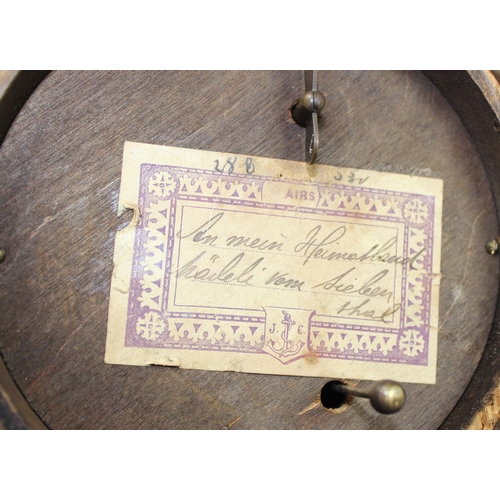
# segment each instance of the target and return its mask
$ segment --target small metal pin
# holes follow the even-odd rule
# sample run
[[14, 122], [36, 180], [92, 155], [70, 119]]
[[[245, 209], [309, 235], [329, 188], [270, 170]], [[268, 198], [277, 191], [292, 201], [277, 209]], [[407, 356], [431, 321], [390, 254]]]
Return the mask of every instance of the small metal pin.
[[308, 70], [304, 71], [305, 85], [306, 92], [302, 98], [294, 102], [291, 110], [294, 121], [299, 125], [306, 128], [306, 136], [305, 145], [306, 161], [310, 164], [314, 164], [318, 155], [319, 145], [319, 125], [318, 118], [326, 103], [325, 97], [318, 89], [318, 70]]
[[496, 255], [498, 252], [500, 244], [499, 241], [500, 236], [499, 238], [493, 239], [488, 241], [485, 246], [487, 252], [491, 255]]
[[383, 380], [375, 383], [369, 390], [364, 390], [348, 386], [340, 383], [330, 385], [331, 390], [350, 396], [368, 398], [373, 408], [377, 411], [384, 414], [392, 414], [398, 411], [404, 406], [406, 395], [402, 386], [396, 382], [389, 380]]
[[0, 263], [1, 263], [5, 260], [6, 256], [6, 250], [4, 248], [0, 248]]

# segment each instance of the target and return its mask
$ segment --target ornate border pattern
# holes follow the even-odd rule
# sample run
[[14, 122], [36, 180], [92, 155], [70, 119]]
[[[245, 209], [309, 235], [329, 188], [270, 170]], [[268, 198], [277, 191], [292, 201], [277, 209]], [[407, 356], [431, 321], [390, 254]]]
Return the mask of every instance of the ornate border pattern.
[[[266, 341], [266, 313], [256, 316], [180, 313], [167, 310], [169, 273], [172, 259], [174, 240], [173, 232], [178, 200], [188, 200], [254, 207], [266, 207], [278, 211], [296, 209], [286, 205], [263, 203], [263, 186], [266, 181], [285, 182], [279, 179], [253, 175], [225, 174], [208, 170], [198, 170], [181, 167], [142, 164], [139, 203], [143, 216], [138, 226], [135, 246], [125, 346], [178, 349], [202, 349], [260, 354], [269, 354]], [[300, 208], [302, 212], [335, 216], [354, 216], [358, 218], [403, 223], [405, 255], [411, 257], [420, 252], [417, 263], [422, 272], [403, 271], [401, 321], [398, 328], [383, 328], [318, 321], [312, 315], [308, 328], [307, 349], [316, 353], [319, 357], [423, 365], [427, 365], [430, 315], [434, 208], [435, 201], [433, 197], [347, 185], [318, 184], [319, 200], [316, 208]], [[304, 184], [297, 181], [298, 188]]]

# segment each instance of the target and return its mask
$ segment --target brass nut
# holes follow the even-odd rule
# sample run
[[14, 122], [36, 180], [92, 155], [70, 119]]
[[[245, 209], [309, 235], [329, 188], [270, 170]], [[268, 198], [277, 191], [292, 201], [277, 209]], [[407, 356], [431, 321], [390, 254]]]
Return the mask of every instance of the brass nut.
[[498, 239], [492, 239], [487, 242], [485, 246], [487, 252], [491, 255], [495, 255], [498, 253], [499, 245]]

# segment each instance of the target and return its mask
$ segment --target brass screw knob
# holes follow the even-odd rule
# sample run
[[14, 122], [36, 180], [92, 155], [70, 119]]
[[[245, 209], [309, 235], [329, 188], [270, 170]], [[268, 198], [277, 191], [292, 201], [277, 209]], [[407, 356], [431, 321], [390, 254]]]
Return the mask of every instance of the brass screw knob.
[[383, 414], [393, 414], [400, 410], [404, 405], [406, 399], [406, 395], [402, 386], [396, 382], [389, 380], [383, 380], [375, 383], [369, 390], [364, 390], [352, 387], [339, 383], [331, 386], [331, 389], [346, 395], [365, 398], [369, 399], [372, 406], [375, 410]]
[[391, 414], [400, 410], [404, 405], [406, 397], [405, 391], [401, 385], [391, 380], [383, 380], [376, 383], [371, 389], [369, 398], [373, 408], [383, 414]]

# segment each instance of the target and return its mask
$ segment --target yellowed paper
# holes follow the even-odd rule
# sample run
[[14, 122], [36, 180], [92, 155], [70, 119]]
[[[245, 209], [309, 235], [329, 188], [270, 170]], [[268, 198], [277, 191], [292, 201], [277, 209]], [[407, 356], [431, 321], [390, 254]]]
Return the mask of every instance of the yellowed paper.
[[441, 243], [442, 180], [317, 165], [312, 167], [302, 163], [230, 153], [208, 152], [126, 142], [118, 211], [133, 209], [136, 215], [130, 225], [116, 235], [105, 362], [136, 365], [161, 364], [193, 369], [361, 379], [391, 378], [403, 382], [435, 383]]

